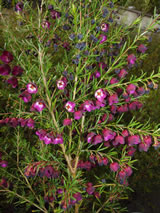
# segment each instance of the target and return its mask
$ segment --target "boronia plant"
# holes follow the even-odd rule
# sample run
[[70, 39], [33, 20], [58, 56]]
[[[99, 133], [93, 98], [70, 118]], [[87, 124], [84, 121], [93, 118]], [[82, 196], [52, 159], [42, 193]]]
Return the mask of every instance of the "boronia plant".
[[[33, 9], [29, 1], [17, 2], [15, 12], [16, 18], [14, 23], [10, 24], [2, 15], [4, 37], [6, 41], [4, 48], [1, 52], [0, 58], [1, 98], [6, 102], [1, 109], [1, 138], [0, 159], [1, 173], [0, 191], [7, 198], [7, 202], [13, 202], [27, 211], [40, 212], [93, 212], [97, 213], [104, 212], [125, 212], [126, 209], [120, 206], [119, 201], [127, 198], [127, 193], [129, 189], [129, 178], [133, 172], [133, 165], [136, 160], [134, 156], [134, 152], [146, 152], [153, 147], [157, 149], [160, 145], [160, 130], [158, 125], [153, 129], [149, 123], [141, 123], [132, 117], [130, 111], [143, 110], [143, 102], [151, 89], [157, 89], [157, 83], [160, 76], [160, 72], [149, 75], [138, 67], [147, 54], [148, 33], [152, 32], [153, 28], [159, 21], [159, 16], [155, 16], [143, 33], [138, 26], [140, 22], [140, 17], [130, 26], [118, 25], [116, 21], [118, 16], [117, 9], [114, 5], [117, 1], [75, 0], [61, 0], [43, 1]], [[137, 76], [132, 75], [132, 69], [136, 67], [139, 72]], [[136, 35], [131, 40], [131, 33]]]

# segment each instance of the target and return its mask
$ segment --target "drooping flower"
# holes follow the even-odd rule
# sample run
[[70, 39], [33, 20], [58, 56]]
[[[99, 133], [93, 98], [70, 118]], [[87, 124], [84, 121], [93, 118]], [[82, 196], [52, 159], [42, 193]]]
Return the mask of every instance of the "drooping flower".
[[14, 77], [10, 77], [7, 81], [7, 83], [12, 85], [12, 88], [14, 88], [18, 87], [18, 82], [17, 78], [13, 76]]
[[114, 140], [113, 139], [115, 138], [116, 134], [116, 133], [108, 129], [104, 129], [103, 132], [104, 141]]
[[93, 138], [96, 134], [94, 132], [90, 132], [89, 134], [88, 132], [87, 138], [87, 142], [90, 143], [93, 141]]
[[137, 50], [139, 51], [137, 52], [145, 53], [147, 49], [147, 47], [145, 45], [141, 44], [139, 45]]
[[82, 116], [82, 114], [83, 116], [82, 111], [75, 111], [74, 114], [74, 118], [75, 120], [79, 120]]
[[141, 144], [141, 140], [139, 136], [140, 135], [131, 135], [133, 136], [129, 136], [128, 139], [128, 143], [130, 146], [139, 144], [140, 142]]
[[117, 144], [125, 144], [125, 141], [123, 136], [117, 135], [119, 136], [116, 136], [114, 140], [115, 140]]
[[26, 103], [30, 102], [32, 97], [30, 94], [31, 93], [27, 93], [29, 92], [25, 90], [25, 91], [20, 94], [19, 97]]
[[119, 102], [117, 93], [114, 94], [109, 96], [108, 101], [110, 106], [114, 104]]
[[63, 137], [61, 135], [57, 135], [53, 141], [53, 144], [63, 144]]
[[114, 162], [110, 164], [110, 167], [111, 171], [116, 172], [117, 172], [120, 167], [118, 163], [116, 162]]
[[136, 56], [134, 54], [130, 54], [130, 56], [129, 54], [127, 58], [128, 64], [133, 65], [134, 65], [136, 60]]
[[27, 92], [31, 94], [36, 94], [38, 90], [38, 89], [36, 85], [37, 84], [32, 83], [28, 83], [27, 86]]
[[23, 5], [24, 6], [22, 2], [18, 2], [15, 7], [16, 11], [20, 11], [20, 13], [23, 9]]
[[100, 44], [104, 43], [107, 39], [107, 36], [102, 34], [98, 37], [100, 37]]
[[74, 112], [74, 109], [76, 105], [74, 102], [68, 101], [65, 105], [66, 110], [69, 112]]
[[131, 95], [135, 92], [136, 88], [136, 85], [132, 84], [129, 84], [126, 89], [127, 93], [130, 95]]
[[103, 102], [107, 95], [105, 91], [103, 89], [99, 89], [95, 92], [95, 96], [97, 99], [98, 100], [101, 102]]
[[93, 144], [95, 145], [100, 143], [104, 140], [103, 139], [101, 135], [96, 135], [93, 139], [92, 145]]
[[2, 64], [4, 65], [0, 65], [0, 75], [4, 75], [2, 76], [9, 75], [11, 71], [11, 70], [10, 66], [6, 64]]
[[12, 75], [18, 76], [22, 75], [23, 71], [23, 69], [19, 66], [14, 66], [12, 71]]
[[2, 61], [6, 64], [10, 63], [13, 59], [13, 55], [9, 52], [7, 51], [3, 51], [2, 55], [0, 57], [1, 61]]
[[35, 123], [33, 119], [30, 118], [26, 120], [26, 124], [28, 128], [29, 126], [29, 128], [33, 129], [35, 125]]
[[68, 118], [67, 118], [63, 120], [63, 125], [66, 126], [72, 125], [72, 120]]
[[8, 162], [3, 160], [0, 160], [0, 166], [4, 168], [8, 166]]
[[38, 100], [34, 103], [33, 103], [30, 109], [32, 111], [36, 111], [41, 112], [45, 107], [46, 109], [46, 106], [43, 100]]
[[121, 69], [119, 73], [118, 74], [119, 78], [124, 78], [128, 73], [125, 69]]
[[94, 188], [92, 183], [87, 183], [87, 185], [86, 192], [90, 195], [94, 193], [95, 189], [96, 188]]
[[95, 107], [93, 103], [93, 101], [87, 100], [83, 103], [83, 110], [86, 111], [90, 112], [95, 109]]

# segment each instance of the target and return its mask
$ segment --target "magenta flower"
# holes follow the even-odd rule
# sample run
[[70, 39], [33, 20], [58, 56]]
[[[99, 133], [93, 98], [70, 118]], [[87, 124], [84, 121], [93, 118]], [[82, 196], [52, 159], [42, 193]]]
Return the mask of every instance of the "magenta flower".
[[108, 129], [104, 129], [103, 132], [104, 141], [114, 140], [113, 139], [115, 138], [116, 134], [116, 133]]
[[96, 135], [93, 139], [92, 145], [93, 144], [95, 145], [100, 143], [104, 140], [103, 139], [101, 135]]
[[125, 69], [121, 69], [119, 73], [118, 74], [119, 78], [124, 78], [128, 73]]
[[107, 39], [107, 36], [102, 34], [98, 37], [100, 37], [100, 44], [104, 43]]
[[114, 94], [109, 96], [108, 101], [110, 106], [114, 104], [119, 102], [117, 93]]
[[9, 52], [7, 51], [3, 51], [2, 55], [0, 57], [1, 61], [2, 61], [6, 64], [10, 63], [13, 59], [13, 55]]
[[83, 110], [85, 111], [92, 112], [90, 111], [95, 110], [95, 105], [94, 107], [93, 101], [87, 100], [83, 103]]
[[3, 160], [0, 160], [0, 166], [4, 168], [8, 166], [8, 162]]
[[61, 13], [55, 10], [51, 10], [50, 12], [52, 19], [60, 18], [61, 14]]
[[119, 82], [118, 79], [113, 77], [110, 81], [110, 84], [114, 84]]
[[152, 144], [152, 140], [151, 136], [143, 136], [143, 139], [144, 143], [145, 143], [150, 146]]
[[33, 119], [30, 118], [26, 120], [26, 124], [28, 128], [29, 126], [29, 128], [33, 129], [35, 125], [35, 123]]
[[82, 111], [75, 111], [74, 114], [74, 118], [75, 120], [79, 120], [82, 116], [82, 114], [83, 116]]
[[47, 133], [48, 134], [44, 135], [43, 140], [46, 145], [53, 143], [53, 136], [51, 134]]
[[107, 95], [105, 91], [103, 89], [99, 89], [95, 92], [95, 96], [97, 99], [98, 100], [101, 102], [103, 102]]
[[58, 80], [57, 82], [57, 86], [59, 90], [64, 90], [65, 86], [66, 88], [67, 82], [66, 78], [61, 79], [63, 80]]
[[126, 104], [123, 105], [118, 107], [117, 110], [119, 113], [129, 112], [128, 111], [128, 105]]
[[130, 95], [131, 95], [135, 92], [136, 88], [136, 85], [132, 84], [129, 84], [126, 89], [127, 93]]
[[120, 170], [122, 171], [119, 171], [118, 176], [119, 174], [120, 179], [125, 179], [126, 177], [126, 172], [124, 170]]
[[37, 93], [38, 89], [36, 85], [37, 84], [32, 83], [28, 83], [27, 86], [27, 92], [31, 94], [33, 94]]
[[88, 183], [87, 185], [86, 192], [90, 195], [94, 193], [95, 189], [96, 188], [94, 188], [92, 183]]
[[57, 135], [57, 137], [53, 140], [53, 144], [63, 144], [63, 137], [61, 135]]
[[147, 49], [147, 47], [145, 45], [141, 44], [139, 45], [137, 50], [139, 51], [137, 52], [145, 53]]
[[117, 106], [115, 105], [111, 105], [110, 109], [111, 111], [111, 113], [116, 114], [117, 110]]
[[69, 112], [74, 112], [74, 109], [76, 104], [74, 102], [68, 101], [65, 105], [66, 110]]
[[118, 163], [116, 162], [114, 162], [110, 164], [110, 167], [111, 171], [116, 172], [117, 172], [120, 167]]
[[96, 100], [95, 104], [96, 106], [95, 107], [96, 109], [100, 109], [101, 107], [105, 107], [106, 103], [104, 102], [102, 102], [98, 100]]
[[67, 118], [63, 120], [63, 125], [66, 126], [72, 125], [72, 120], [68, 118]]
[[148, 145], [144, 143], [140, 143], [138, 147], [140, 152], [143, 151], [147, 152], [149, 148], [149, 146]]
[[14, 66], [12, 71], [12, 75], [18, 76], [22, 75], [23, 71], [23, 69], [19, 66]]
[[10, 77], [7, 81], [7, 83], [12, 85], [12, 88], [14, 88], [18, 87], [18, 81], [16, 77]]
[[41, 112], [45, 107], [46, 109], [46, 106], [43, 100], [38, 100], [34, 103], [33, 103], [30, 109], [32, 111], [36, 111]]
[[136, 58], [134, 54], [130, 54], [130, 56], [129, 54], [127, 58], [128, 64], [132, 65], [135, 64]]
[[99, 78], [101, 75], [102, 74], [98, 71], [96, 71], [95, 73], [94, 71], [94, 76], [95, 78]]
[[4, 65], [0, 65], [0, 75], [4, 75], [2, 76], [9, 75], [11, 71], [11, 70], [10, 66], [6, 64], [2, 64]]
[[16, 5], [15, 9], [17, 10], [15, 11], [22, 11], [23, 9], [23, 3], [22, 2], [18, 2]]
[[87, 136], [87, 142], [90, 143], [92, 142], [94, 137], [96, 134], [94, 132], [90, 132]]
[[126, 174], [128, 177], [132, 175], [133, 172], [131, 167], [130, 166], [126, 166], [124, 169], [124, 170], [126, 173]]
[[103, 23], [101, 25], [101, 30], [104, 32], [108, 32], [109, 26], [109, 24]]
[[49, 29], [51, 24], [49, 24], [51, 23], [45, 20], [44, 22], [43, 20], [42, 27], [45, 29]]
[[117, 135], [119, 136], [114, 137], [116, 138], [114, 139], [117, 144], [125, 144], [125, 141], [123, 136]]
[[107, 66], [108, 65], [103, 62], [100, 62], [99, 65], [100, 68], [105, 69]]
[[133, 156], [136, 150], [134, 147], [129, 147], [128, 152], [127, 151], [128, 156]]
[[45, 130], [41, 129], [36, 131], [36, 135], [39, 136], [39, 140], [43, 140], [45, 136], [47, 133]]
[[124, 137], [128, 137], [129, 135], [129, 134], [128, 130], [123, 130], [122, 133], [123, 138]]
[[26, 90], [20, 94], [19, 97], [26, 103], [30, 102], [32, 97], [31, 98], [30, 92], [29, 94]]
[[139, 136], [140, 135], [131, 135], [133, 136], [129, 136], [128, 139], [128, 143], [130, 146], [139, 144], [140, 142], [141, 144], [141, 140]]

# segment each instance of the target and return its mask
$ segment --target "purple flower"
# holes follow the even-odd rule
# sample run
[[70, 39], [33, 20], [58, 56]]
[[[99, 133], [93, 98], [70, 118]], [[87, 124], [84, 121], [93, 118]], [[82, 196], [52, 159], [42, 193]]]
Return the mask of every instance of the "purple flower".
[[87, 185], [86, 192], [90, 195], [94, 193], [95, 189], [92, 184], [93, 183], [88, 183]]
[[35, 125], [35, 123], [33, 119], [30, 118], [26, 120], [26, 124], [28, 128], [29, 126], [29, 128], [33, 129]]
[[41, 129], [36, 131], [36, 135], [40, 137], [38, 138], [41, 140], [43, 140], [44, 136], [47, 134], [45, 130]]
[[127, 154], [129, 155], [127, 156], [133, 156], [136, 150], [134, 147], [130, 147], [128, 150]]
[[116, 134], [116, 133], [108, 129], [104, 129], [103, 132], [104, 141], [114, 140], [113, 139], [115, 138]]
[[141, 142], [138, 147], [140, 152], [143, 151], [147, 152], [149, 148], [150, 147], [146, 144]]
[[129, 84], [126, 89], [127, 93], [130, 95], [134, 93], [136, 89], [136, 86], [133, 84]]
[[128, 139], [128, 143], [130, 146], [135, 145], [141, 143], [141, 139], [140, 139], [139, 135], [131, 135], [133, 136], [129, 136]]
[[93, 138], [96, 134], [94, 132], [90, 132], [87, 136], [87, 142], [90, 143], [93, 141]]
[[141, 44], [139, 45], [137, 50], [139, 51], [137, 52], [145, 53], [147, 49], [147, 47], [145, 45]]
[[132, 65], [135, 64], [136, 58], [134, 54], [130, 54], [130, 56], [129, 54], [127, 58], [128, 64]]
[[110, 164], [110, 167], [111, 171], [116, 172], [117, 172], [120, 167], [118, 163], [116, 162], [114, 162]]
[[1, 61], [2, 61], [6, 64], [10, 63], [13, 59], [13, 55], [9, 52], [7, 51], [3, 51], [2, 55], [0, 57]]
[[18, 119], [16, 118], [10, 118], [9, 123], [12, 127], [17, 127], [18, 125]]
[[117, 135], [119, 136], [114, 137], [116, 138], [114, 139], [117, 144], [125, 144], [125, 141], [123, 136]]
[[105, 107], [106, 103], [104, 101], [102, 102], [98, 100], [97, 99], [95, 103], [96, 105], [96, 109], [100, 109], [101, 107]]
[[119, 78], [124, 78], [128, 73], [125, 69], [121, 69], [119, 73], [118, 74]]
[[69, 112], [74, 112], [74, 109], [76, 104], [74, 102], [68, 101], [65, 105], [66, 110]]
[[83, 103], [83, 110], [86, 111], [90, 112], [95, 109], [95, 107], [93, 103], [93, 101], [87, 100]]
[[46, 145], [53, 143], [53, 139], [54, 139], [52, 134], [47, 133], [47, 135], [46, 133], [43, 137], [43, 140]]
[[100, 143], [104, 140], [103, 139], [101, 135], [96, 135], [93, 139], [92, 145], [93, 144], [95, 145]]
[[61, 79], [63, 80], [59, 80], [58, 79], [57, 84], [58, 89], [63, 90], [64, 90], [65, 86], [66, 88], [67, 82], [66, 78]]
[[19, 97], [26, 103], [30, 102], [32, 97], [31, 97], [30, 93], [27, 93], [29, 92], [25, 90], [25, 91], [20, 94]]
[[10, 77], [7, 81], [7, 83], [12, 85], [12, 88], [16, 88], [18, 85], [18, 81], [16, 77]]
[[38, 100], [34, 103], [33, 103], [30, 109], [32, 111], [36, 111], [41, 112], [45, 107], [46, 109], [46, 106], [43, 100]]
[[63, 125], [66, 126], [72, 125], [72, 120], [68, 118], [67, 118], [63, 120]]
[[28, 83], [27, 86], [27, 92], [31, 94], [33, 94], [37, 93], [38, 89], [36, 85], [37, 84], [32, 83]]
[[129, 112], [128, 111], [128, 105], [126, 104], [123, 105], [118, 107], [117, 110], [119, 113]]
[[101, 75], [102, 74], [98, 71], [96, 71], [95, 73], [94, 71], [94, 76], [95, 78], [99, 78]]
[[111, 105], [110, 109], [111, 111], [111, 113], [116, 114], [117, 110], [117, 106], [115, 105]]
[[20, 118], [19, 117], [18, 122], [21, 127], [25, 127], [27, 124], [27, 120], [22, 118]]
[[74, 118], [75, 120], [79, 120], [82, 116], [82, 114], [83, 116], [82, 111], [75, 111], [74, 114]]
[[114, 104], [119, 102], [117, 93], [114, 94], [109, 96], [108, 101], [110, 106]]
[[23, 69], [19, 66], [14, 66], [12, 71], [12, 75], [18, 76], [22, 75], [23, 71]]
[[117, 78], [113, 78], [110, 80], [110, 84], [114, 84], [119, 82]]
[[18, 2], [15, 7], [16, 11], [22, 11], [23, 9], [23, 3], [22, 2]]
[[101, 30], [104, 32], [108, 32], [109, 26], [109, 24], [103, 23], [101, 25]]
[[45, 20], [44, 22], [43, 20], [42, 27], [45, 29], [49, 29], [51, 24], [49, 24], [51, 23]]
[[8, 162], [3, 160], [0, 160], [0, 166], [4, 168], [8, 166]]
[[63, 137], [61, 135], [57, 135], [57, 137], [53, 140], [53, 144], [63, 144]]
[[77, 203], [79, 201], [82, 200], [82, 196], [81, 193], [78, 192], [73, 195], [73, 196], [76, 200]]
[[99, 89], [95, 92], [95, 96], [97, 99], [98, 100], [101, 102], [103, 102], [107, 95], [105, 91], [103, 89]]
[[129, 135], [129, 134], [128, 130], [123, 130], [122, 133], [123, 138], [124, 137], [128, 137]]
[[50, 12], [52, 19], [60, 18], [61, 14], [61, 13], [55, 10], [51, 10]]
[[102, 34], [98, 37], [100, 37], [100, 44], [104, 43], [107, 39], [107, 36]]
[[11, 69], [9, 65], [6, 64], [0, 65], [0, 75], [6, 76], [4, 75], [9, 75], [9, 74], [11, 71]]
[[131, 167], [130, 166], [126, 166], [124, 169], [124, 170], [126, 173], [126, 174], [128, 177], [131, 176], [131, 175], [133, 172]]

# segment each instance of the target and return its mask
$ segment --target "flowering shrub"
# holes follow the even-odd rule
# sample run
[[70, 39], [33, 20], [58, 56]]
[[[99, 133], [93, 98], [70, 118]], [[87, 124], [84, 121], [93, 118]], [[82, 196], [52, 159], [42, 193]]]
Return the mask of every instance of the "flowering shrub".
[[[132, 76], [132, 70], [145, 57], [147, 49], [147, 40], [144, 36], [147, 32], [151, 32], [159, 17], [155, 16], [153, 20], [142, 34], [138, 28], [136, 36], [132, 41], [129, 36], [131, 30], [138, 24], [138, 19], [130, 26], [118, 26], [116, 22], [116, 13], [113, 2], [109, 1], [105, 2], [101, 1], [65, 1], [42, 1], [39, 8], [33, 11], [28, 2], [18, 2], [16, 6], [16, 14], [19, 22], [14, 30], [3, 18], [6, 30], [6, 46], [0, 57], [1, 62], [0, 69], [1, 80], [12, 101], [2, 110], [0, 123], [3, 134], [8, 131], [7, 136], [3, 135], [0, 159], [0, 165], [3, 172], [1, 178], [0, 191], [7, 194], [8, 199], [19, 198], [18, 204], [27, 203], [26, 207], [36, 208], [39, 212], [50, 212], [53, 208], [55, 212], [79, 212], [89, 209], [90, 212], [113, 212], [115, 208], [120, 212], [126, 211], [119, 206], [119, 201], [125, 197], [129, 188], [129, 177], [133, 174], [134, 152], [147, 152], [151, 146], [157, 149], [160, 145], [160, 133], [158, 125], [151, 129], [149, 123], [142, 124], [129, 116], [130, 111], [143, 110], [143, 101], [150, 89], [154, 89], [160, 76], [160, 72], [149, 75], [141, 70], [139, 76]], [[126, 121], [125, 116], [129, 117]]]

